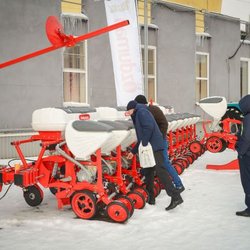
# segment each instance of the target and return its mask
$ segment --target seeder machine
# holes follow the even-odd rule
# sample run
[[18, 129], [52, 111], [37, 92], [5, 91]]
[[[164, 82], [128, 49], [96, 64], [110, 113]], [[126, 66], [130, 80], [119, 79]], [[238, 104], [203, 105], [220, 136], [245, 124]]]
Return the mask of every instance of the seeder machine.
[[[213, 118], [213, 121], [204, 121], [202, 125], [203, 129], [203, 137], [199, 140], [194, 141], [190, 146], [191, 151], [198, 153], [202, 151], [205, 146], [206, 151], [207, 150], [213, 153], [223, 152], [227, 148], [235, 150], [235, 144], [237, 139], [236, 135], [238, 127], [242, 121], [230, 118], [226, 118], [222, 121], [221, 119], [226, 112], [227, 108], [227, 102], [225, 98], [218, 96], [211, 97], [205, 98], [199, 101], [198, 105], [209, 115]], [[207, 124], [209, 124], [209, 133], [207, 128]]]
[[[39, 133], [26, 140], [13, 142], [12, 144], [16, 149], [22, 163], [17, 167], [3, 167], [0, 171], [0, 187], [13, 183], [22, 188], [25, 201], [31, 206], [37, 206], [43, 201], [43, 190], [39, 187], [49, 188], [56, 197], [59, 208], [70, 205], [77, 216], [84, 219], [90, 219], [94, 217], [98, 210], [104, 211], [113, 221], [120, 222], [125, 222], [133, 213], [135, 197], [129, 198], [116, 196], [120, 190], [112, 189], [110, 184], [103, 176], [103, 166], [102, 149], [104, 154], [109, 153], [113, 149], [113, 145], [117, 146], [127, 135], [127, 131], [123, 130], [124, 134], [115, 133], [114, 127], [108, 125], [97, 121], [85, 120], [73, 120], [69, 121], [74, 115], [69, 115], [62, 109], [49, 108], [47, 109], [36, 110], [33, 114], [32, 124], [33, 129]], [[21, 150], [20, 146], [25, 143], [31, 143], [35, 141], [41, 141], [41, 150], [36, 161], [31, 163], [27, 162]], [[85, 118], [92, 115], [87, 114], [80, 114]], [[109, 145], [112, 140], [112, 149]]]
[[[0, 168], [0, 192], [3, 185], [15, 184], [23, 189], [23, 195], [27, 204], [31, 206], [39, 206], [43, 200], [43, 188], [49, 188], [56, 198], [59, 209], [70, 205], [77, 217], [84, 219], [94, 218], [96, 214], [106, 215], [114, 221], [122, 223], [126, 221], [133, 215], [134, 209], [143, 209], [149, 197], [145, 185], [139, 162], [136, 156], [130, 161], [126, 159], [129, 149], [136, 141], [136, 136], [132, 121], [126, 119], [123, 111], [105, 107], [92, 109], [88, 107], [65, 107], [63, 108], [45, 108], [34, 111], [32, 117], [32, 128], [38, 133], [25, 140], [12, 142], [19, 156], [21, 163], [12, 167], [8, 166]], [[169, 156], [174, 166], [179, 174], [199, 156], [188, 149], [190, 144], [196, 138], [195, 126], [200, 117], [185, 113], [183, 114], [166, 114], [169, 122], [168, 138], [169, 144]], [[40, 141], [41, 149], [36, 160], [32, 162], [27, 161], [21, 149], [22, 144]], [[155, 197], [161, 192], [161, 185], [156, 177], [155, 182]]]
[[165, 115], [167, 119], [169, 124], [168, 129], [167, 139], [169, 143], [169, 155], [170, 159], [178, 174], [180, 174], [202, 154], [193, 153], [189, 148], [191, 143], [195, 140], [196, 136], [196, 124], [200, 119], [200, 117], [196, 115], [187, 113], [177, 113], [175, 114], [171, 114]]

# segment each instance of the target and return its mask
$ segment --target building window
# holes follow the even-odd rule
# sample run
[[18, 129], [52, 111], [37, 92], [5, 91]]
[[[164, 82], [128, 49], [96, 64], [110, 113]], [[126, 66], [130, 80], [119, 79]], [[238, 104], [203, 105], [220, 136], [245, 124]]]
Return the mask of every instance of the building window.
[[248, 94], [249, 94], [250, 86], [250, 58], [241, 58], [240, 63], [240, 96], [242, 97]]
[[86, 64], [86, 40], [77, 44], [73, 47], [65, 48], [64, 53], [64, 68], [63, 72], [64, 96], [64, 102], [82, 102], [87, 103], [87, 87]]
[[201, 99], [209, 96], [209, 54], [207, 53], [197, 52], [196, 55], [196, 78], [195, 91], [196, 101], [198, 101]]
[[[147, 99], [150, 101], [152, 100], [152, 101], [156, 102], [156, 47], [152, 46], [148, 46], [148, 86], [146, 86], [148, 91]], [[142, 48], [142, 57], [143, 75], [144, 73], [144, 48]]]

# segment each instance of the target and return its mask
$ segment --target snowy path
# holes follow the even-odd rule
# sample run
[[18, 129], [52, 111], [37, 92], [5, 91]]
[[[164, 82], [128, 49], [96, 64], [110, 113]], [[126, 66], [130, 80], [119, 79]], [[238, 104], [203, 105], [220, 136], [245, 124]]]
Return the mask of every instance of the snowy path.
[[[244, 209], [244, 198], [238, 171], [214, 171], [205, 169], [206, 163], [225, 163], [237, 157], [233, 151], [226, 151], [220, 154], [212, 154], [207, 152], [185, 171], [181, 177], [187, 189], [183, 194], [184, 203], [172, 211], [167, 212], [163, 209], [169, 204], [170, 200], [162, 190], [155, 206], [148, 205], [142, 210], [136, 210], [132, 218], [125, 224], [119, 224], [96, 220], [88, 221], [77, 219], [71, 209], [65, 207], [62, 211], [57, 210], [56, 200], [49, 191], [45, 189], [45, 197], [43, 203], [37, 208], [32, 208], [27, 205], [22, 197], [22, 190], [14, 185], [5, 197], [0, 202], [0, 250], [16, 249], [20, 250], [39, 249], [53, 250], [58, 249], [72, 249], [101, 250], [111, 249], [118, 250], [162, 250], [167, 249], [178, 250], [250, 250], [249, 230], [250, 226], [250, 219], [235, 216], [235, 211]], [[0, 195], [5, 192], [6, 187]]]

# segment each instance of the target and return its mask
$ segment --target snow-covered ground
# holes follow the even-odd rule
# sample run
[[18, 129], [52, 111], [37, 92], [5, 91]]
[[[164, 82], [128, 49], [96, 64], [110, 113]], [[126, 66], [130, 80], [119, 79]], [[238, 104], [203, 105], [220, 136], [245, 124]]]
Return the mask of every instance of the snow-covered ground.
[[[39, 207], [33, 208], [27, 205], [22, 196], [22, 190], [16, 186], [12, 186], [7, 194], [0, 202], [0, 250], [16, 249], [20, 250], [39, 249], [53, 250], [58, 249], [68, 249], [104, 250], [108, 249], [121, 250], [162, 250], [166, 249], [175, 250], [250, 250], [250, 219], [236, 216], [234, 212], [245, 209], [243, 192], [240, 182], [239, 171], [228, 170], [222, 171], [206, 170], [206, 164], [216, 164], [225, 163], [236, 158], [236, 153], [226, 149], [225, 153], [215, 154], [207, 152], [191, 165], [181, 176], [186, 188], [183, 194], [184, 203], [172, 211], [165, 211], [165, 207], [169, 204], [170, 198], [162, 191], [157, 199], [155, 207], [148, 205], [142, 210], [135, 210], [134, 215], [124, 224], [120, 224], [97, 220], [85, 220], [77, 219], [70, 207], [58, 210], [55, 198], [48, 190], [44, 190], [45, 194], [44, 200]], [[6, 186], [0, 196], [5, 192]]]

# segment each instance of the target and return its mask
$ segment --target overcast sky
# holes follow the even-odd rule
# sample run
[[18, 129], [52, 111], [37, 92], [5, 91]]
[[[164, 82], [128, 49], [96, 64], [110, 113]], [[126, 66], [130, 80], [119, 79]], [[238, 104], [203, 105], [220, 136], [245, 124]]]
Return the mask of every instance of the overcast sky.
[[223, 0], [222, 3], [222, 14], [239, 18], [242, 20], [246, 21], [250, 21], [250, 0]]

